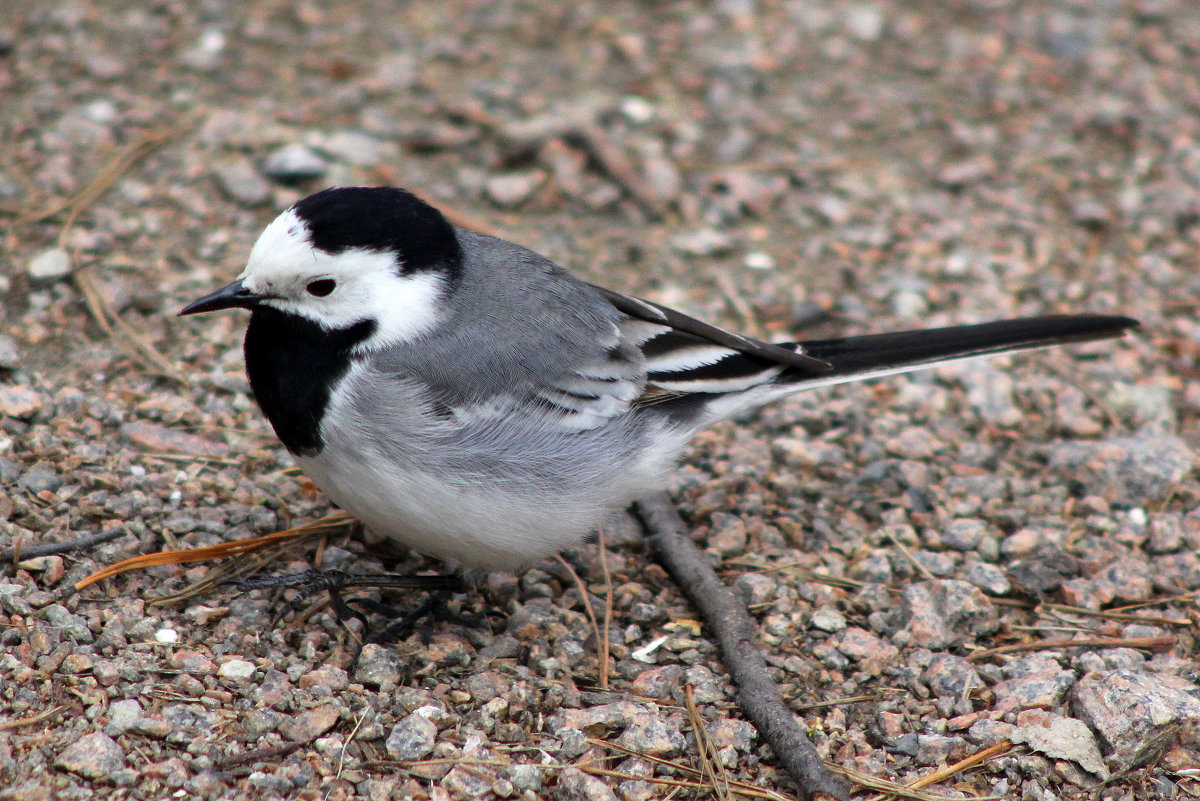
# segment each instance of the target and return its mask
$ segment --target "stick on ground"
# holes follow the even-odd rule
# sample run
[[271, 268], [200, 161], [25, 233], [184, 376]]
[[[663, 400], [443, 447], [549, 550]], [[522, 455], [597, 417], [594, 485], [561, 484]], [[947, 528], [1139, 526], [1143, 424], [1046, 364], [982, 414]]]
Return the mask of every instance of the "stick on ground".
[[829, 771], [779, 693], [760, 650], [757, 628], [740, 601], [718, 578], [703, 554], [691, 539], [672, 502], [664, 494], [638, 502], [637, 509], [645, 527], [652, 550], [701, 613], [713, 632], [722, 652], [724, 662], [738, 688], [738, 704], [777, 755], [778, 760], [799, 787], [803, 796], [814, 801], [829, 799], [848, 800], [849, 786]]
[[4, 547], [0, 548], [0, 562], [11, 561], [16, 558], [25, 559], [76, 552], [117, 539], [125, 534], [124, 530], [99, 533], [68, 541], [34, 544], [36, 545]]

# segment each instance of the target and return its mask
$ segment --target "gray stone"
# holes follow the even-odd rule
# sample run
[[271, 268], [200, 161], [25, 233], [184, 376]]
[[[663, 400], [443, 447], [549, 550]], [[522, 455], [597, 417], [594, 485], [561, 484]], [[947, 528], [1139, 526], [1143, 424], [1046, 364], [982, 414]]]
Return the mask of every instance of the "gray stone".
[[44, 403], [40, 394], [33, 388], [23, 385], [0, 385], [0, 416], [26, 420], [33, 418], [43, 407]]
[[116, 737], [130, 730], [142, 716], [142, 707], [136, 699], [122, 699], [109, 704], [108, 711], [109, 722], [104, 729], [104, 733], [111, 737]]
[[831, 607], [821, 607], [814, 611], [810, 619], [810, 625], [814, 628], [832, 633], [844, 630], [847, 626], [845, 618], [840, 611]]
[[385, 747], [389, 755], [394, 759], [411, 760], [421, 759], [432, 753], [435, 745], [438, 731], [436, 725], [425, 716], [415, 713], [409, 715], [394, 726], [385, 743]]
[[987, 525], [981, 520], [973, 518], [956, 518], [949, 521], [941, 533], [941, 541], [946, 547], [960, 551], [967, 552], [975, 550], [988, 531]]
[[847, 30], [854, 38], [867, 42], [873, 42], [880, 38], [885, 28], [886, 20], [884, 13], [880, 7], [869, 3], [859, 3], [849, 6], [845, 11], [844, 23]]
[[236, 158], [216, 162], [212, 166], [212, 171], [219, 187], [228, 198], [246, 207], [257, 207], [267, 204], [272, 196], [271, 186], [254, 168], [250, 161], [244, 158]]
[[329, 162], [302, 144], [290, 144], [276, 150], [267, 156], [262, 165], [262, 172], [269, 178], [281, 183], [296, 183], [322, 177], [329, 171]]
[[917, 747], [916, 760], [918, 764], [930, 766], [942, 764], [948, 764], [966, 756], [966, 744], [965, 739], [961, 737], [936, 734], [918, 734], [917, 739]]
[[726, 233], [710, 228], [703, 228], [677, 234], [671, 238], [670, 243], [678, 251], [686, 255], [695, 256], [714, 256], [730, 252], [734, 247], [735, 243], [733, 237]]
[[995, 698], [993, 709], [997, 714], [1032, 708], [1053, 708], [1059, 704], [1066, 693], [1075, 682], [1076, 676], [1074, 671], [1063, 669], [1054, 659], [1042, 654], [1033, 654], [1015, 660], [1004, 667], [1005, 680], [992, 687]]
[[934, 694], [940, 697], [948, 697], [956, 700], [974, 689], [984, 687], [984, 682], [975, 669], [965, 658], [950, 654], [937, 654], [922, 674], [922, 679]]
[[1176, 428], [1175, 419], [1177, 413], [1173, 402], [1171, 390], [1164, 383], [1140, 384], [1114, 383], [1105, 396], [1106, 403], [1119, 415], [1132, 418], [1134, 425], [1139, 428], [1147, 424], [1158, 424], [1162, 433]]
[[1109, 565], [1097, 576], [1092, 578], [1094, 582], [1103, 582], [1106, 592], [1111, 592], [1112, 596], [1122, 601], [1132, 603], [1146, 600], [1151, 596], [1153, 589], [1153, 572], [1149, 563], [1144, 560], [1128, 557], [1116, 561]]
[[641, 709], [628, 717], [625, 729], [618, 739], [619, 744], [636, 752], [662, 757], [669, 757], [682, 752], [686, 745], [682, 732], [682, 724], [676, 720], [668, 720], [655, 709]]
[[972, 561], [967, 564], [962, 577], [970, 583], [990, 595], [1001, 596], [1011, 591], [1012, 586], [1001, 569], [994, 565], [984, 562]]
[[585, 773], [576, 768], [568, 768], [561, 772], [555, 786], [555, 800], [560, 801], [618, 801], [618, 797], [605, 781], [597, 777]]
[[1042, 544], [1031, 554], [1010, 566], [1007, 572], [1007, 577], [1017, 589], [1026, 594], [1039, 597], [1058, 589], [1066, 582], [1078, 576], [1081, 568], [1080, 561], [1073, 555], [1052, 544]]
[[1091, 773], [1103, 779], [1110, 775], [1094, 737], [1088, 727], [1080, 720], [1050, 714], [1048, 725], [1044, 726], [1037, 725], [1019, 726], [1007, 736], [1014, 743], [1025, 743], [1033, 750], [1053, 759], [1065, 759], [1073, 761]]
[[18, 485], [34, 494], [46, 491], [56, 491], [63, 486], [63, 479], [52, 468], [41, 465], [35, 465], [19, 477], [17, 481]]
[[905, 629], [911, 634], [912, 640], [927, 648], [938, 649], [959, 644], [979, 635], [993, 633], [999, 626], [998, 614], [992, 604], [977, 587], [961, 580], [932, 580], [909, 585], [903, 591], [900, 604], [895, 614], [894, 623], [897, 628]]
[[1080, 487], [1084, 493], [1101, 496], [1118, 505], [1140, 507], [1152, 502], [1163, 500], [1195, 466], [1195, 455], [1185, 441], [1175, 436], [1141, 435], [1132, 437], [1117, 437], [1098, 442], [1062, 442], [1051, 449], [1049, 464], [1052, 470]]
[[1003, 426], [1012, 426], [1017, 424], [1023, 419], [1023, 414], [1014, 399], [1013, 379], [1009, 373], [986, 361], [965, 363], [960, 369], [959, 377], [967, 391], [967, 399], [978, 413], [989, 422]]
[[588, 736], [583, 730], [568, 726], [562, 728], [557, 727], [553, 730], [555, 736], [559, 741], [559, 746], [555, 751], [558, 758], [562, 761], [574, 760], [583, 754], [588, 748]]
[[369, 167], [377, 164], [395, 151], [392, 146], [362, 131], [352, 130], [341, 130], [330, 133], [314, 133], [306, 137], [307, 143], [320, 152], [344, 164], [359, 167]]
[[60, 604], [55, 603], [45, 607], [43, 613], [49, 623], [75, 642], [87, 643], [93, 642], [94, 638], [84, 618], [71, 612]]
[[534, 170], [512, 172], [496, 175], [488, 179], [485, 184], [485, 190], [489, 198], [498, 205], [504, 207], [516, 207], [528, 200], [546, 180], [547, 174], [544, 170]]
[[896, 646], [861, 628], [852, 626], [831, 637], [828, 644], [834, 647], [842, 654], [859, 662], [862, 669], [870, 673], [880, 673], [885, 665], [895, 660], [899, 653]]
[[1200, 719], [1200, 687], [1182, 677], [1132, 670], [1118, 670], [1103, 674], [1091, 673], [1080, 679], [1072, 694], [1072, 708], [1099, 736], [1118, 764], [1122, 766], [1136, 766], [1152, 759], [1180, 739], [1195, 742]]
[[1174, 512], [1163, 512], [1153, 517], [1149, 523], [1149, 538], [1145, 549], [1152, 554], [1161, 554], [1172, 553], [1184, 547], [1185, 543], [1183, 518], [1181, 514]]
[[411, 89], [418, 80], [420, 63], [415, 53], [404, 51], [392, 51], [382, 56], [377, 60], [374, 73], [374, 79], [386, 85], [391, 91], [405, 91]]
[[97, 731], [83, 736], [67, 747], [54, 761], [57, 766], [93, 780], [104, 780], [117, 771], [125, 768], [125, 753], [118, 743], [103, 732]]
[[373, 643], [369, 643], [363, 646], [360, 656], [355, 665], [354, 680], [362, 684], [389, 689], [395, 687], [401, 680], [401, 664], [394, 648]]
[[19, 347], [16, 342], [11, 336], [4, 334], [0, 334], [0, 369], [14, 369], [21, 366], [21, 355]]
[[221, 664], [218, 670], [218, 675], [222, 678], [235, 682], [243, 681], [253, 676], [257, 667], [252, 662], [242, 659], [232, 659]]
[[632, 681], [629, 689], [636, 695], [670, 702], [674, 699], [681, 697], [678, 693], [684, 684], [683, 676], [684, 670], [681, 665], [666, 665], [645, 670], [638, 674]]

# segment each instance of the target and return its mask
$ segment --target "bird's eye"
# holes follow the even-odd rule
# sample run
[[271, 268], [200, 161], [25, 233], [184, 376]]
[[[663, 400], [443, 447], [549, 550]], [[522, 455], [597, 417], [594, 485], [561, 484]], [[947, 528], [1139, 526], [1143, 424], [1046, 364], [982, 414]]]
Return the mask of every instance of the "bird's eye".
[[306, 290], [312, 295], [318, 297], [325, 297], [332, 293], [336, 286], [336, 282], [332, 279], [320, 279], [307, 283]]

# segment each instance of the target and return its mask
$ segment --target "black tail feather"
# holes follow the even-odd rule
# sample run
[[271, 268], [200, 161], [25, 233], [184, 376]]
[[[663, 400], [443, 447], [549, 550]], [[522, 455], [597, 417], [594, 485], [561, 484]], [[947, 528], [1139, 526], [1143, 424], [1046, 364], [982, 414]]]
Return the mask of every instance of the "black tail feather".
[[1017, 319], [980, 324], [801, 342], [803, 353], [833, 365], [833, 372], [820, 377], [827, 379], [835, 376], [888, 370], [1066, 343], [1082, 342], [1116, 337], [1139, 325], [1138, 321], [1122, 316], [1088, 315], [1058, 315]]

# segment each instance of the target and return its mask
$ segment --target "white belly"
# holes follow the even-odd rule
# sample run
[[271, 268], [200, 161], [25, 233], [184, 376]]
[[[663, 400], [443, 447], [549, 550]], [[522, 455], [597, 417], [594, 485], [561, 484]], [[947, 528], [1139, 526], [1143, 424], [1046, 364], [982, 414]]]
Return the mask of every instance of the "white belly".
[[[582, 544], [613, 510], [608, 505], [596, 506], [583, 499], [558, 498], [550, 502], [537, 495], [527, 499], [481, 487], [458, 487], [447, 484], [445, 478], [418, 471], [383, 472], [369, 468], [360, 453], [351, 458], [332, 458], [324, 454], [316, 457], [297, 457], [304, 471], [333, 501], [373, 530], [423, 553], [468, 567], [488, 571], [509, 571]], [[619, 508], [623, 501], [606, 497]]]

